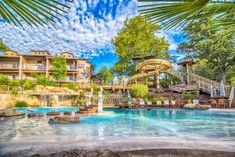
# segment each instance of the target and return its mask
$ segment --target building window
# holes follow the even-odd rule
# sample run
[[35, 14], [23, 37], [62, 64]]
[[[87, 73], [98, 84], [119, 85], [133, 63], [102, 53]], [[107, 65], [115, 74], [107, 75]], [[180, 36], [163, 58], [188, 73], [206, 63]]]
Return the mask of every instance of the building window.
[[43, 62], [41, 61], [37, 61], [37, 63], [41, 64]]
[[73, 75], [69, 75], [69, 81], [73, 81], [74, 80]]
[[78, 64], [79, 69], [80, 68], [84, 68], [85, 65], [83, 64]]

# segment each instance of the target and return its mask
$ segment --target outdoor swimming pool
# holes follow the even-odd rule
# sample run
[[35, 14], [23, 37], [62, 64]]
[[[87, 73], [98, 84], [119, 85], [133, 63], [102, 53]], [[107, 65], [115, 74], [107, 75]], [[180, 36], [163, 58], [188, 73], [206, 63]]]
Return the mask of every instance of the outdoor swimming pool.
[[[76, 140], [81, 139], [104, 139], [112, 137], [169, 137], [192, 138], [199, 138], [231, 140], [235, 140], [235, 112], [206, 111], [192, 110], [158, 109], [154, 110], [136, 109], [131, 110], [115, 109], [105, 109], [104, 113], [102, 113], [95, 115], [81, 117], [81, 124], [56, 124], [52, 125], [48, 124], [48, 117], [28, 118], [11, 118], [1, 119], [0, 124], [1, 125], [0, 132], [0, 141], [9, 141], [22, 139], [32, 137], [41, 140], [47, 140], [47, 137], [62, 139]], [[38, 108], [33, 109], [39, 112], [47, 112], [52, 109]], [[73, 110], [76, 108], [60, 109], [56, 108], [55, 111], [64, 111]], [[26, 112], [22, 108], [17, 110], [19, 111]]]

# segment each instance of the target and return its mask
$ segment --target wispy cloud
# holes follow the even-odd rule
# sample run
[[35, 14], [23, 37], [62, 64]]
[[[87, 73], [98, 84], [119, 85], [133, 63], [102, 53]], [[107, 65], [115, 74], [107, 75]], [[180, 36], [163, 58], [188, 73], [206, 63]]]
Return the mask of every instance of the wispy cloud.
[[58, 22], [56, 24], [57, 29], [46, 27], [33, 28], [28, 26], [24, 28], [19, 28], [13, 25], [5, 23], [0, 23], [0, 38], [14, 50], [28, 53], [32, 49], [46, 49], [54, 53], [59, 53], [62, 51], [69, 51], [73, 52], [77, 54], [77, 56], [90, 57], [94, 56], [101, 55], [108, 52], [113, 52], [113, 46], [111, 40], [118, 32], [122, 27], [124, 21], [127, 17], [131, 17], [137, 14], [137, 6], [135, 1], [120, 1], [116, 0], [106, 1], [97, 1], [90, 0], [86, 1], [74, 0], [74, 4], [71, 4], [71, 8], [68, 14]]
[[[136, 0], [74, 0], [73, 3], [70, 3], [71, 7], [68, 14], [64, 16], [61, 20], [56, 23], [56, 29], [49, 27], [33, 27], [25, 26], [24, 28], [20, 28], [0, 21], [0, 38], [12, 49], [24, 53], [29, 53], [31, 49], [44, 49], [49, 50], [52, 54], [59, 53], [63, 51], [70, 51], [74, 53], [79, 57], [91, 58], [110, 53], [114, 53], [115, 51], [114, 47], [111, 41], [118, 33], [122, 27], [125, 20], [128, 16], [130, 18], [138, 14], [137, 4]], [[174, 36], [180, 35], [181, 32], [173, 31], [162, 31], [156, 36], [160, 37], [164, 36], [170, 45], [170, 52], [174, 52], [177, 48], [178, 41], [174, 39]]]

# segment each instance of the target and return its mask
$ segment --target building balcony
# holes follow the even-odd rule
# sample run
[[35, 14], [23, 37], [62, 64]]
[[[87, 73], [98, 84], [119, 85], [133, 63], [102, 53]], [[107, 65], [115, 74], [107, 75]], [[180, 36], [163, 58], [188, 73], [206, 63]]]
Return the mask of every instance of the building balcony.
[[46, 70], [46, 66], [45, 65], [41, 65], [29, 64], [25, 64], [23, 67], [24, 70]]
[[77, 70], [76, 66], [70, 65], [68, 67], [67, 65], [67, 70], [69, 70], [73, 71]]
[[19, 64], [0, 64], [0, 69], [19, 69]]
[[78, 74], [78, 78], [79, 80], [84, 79], [86, 79], [86, 75], [84, 74]]
[[78, 64], [78, 68], [84, 68], [85, 66], [85, 64]]

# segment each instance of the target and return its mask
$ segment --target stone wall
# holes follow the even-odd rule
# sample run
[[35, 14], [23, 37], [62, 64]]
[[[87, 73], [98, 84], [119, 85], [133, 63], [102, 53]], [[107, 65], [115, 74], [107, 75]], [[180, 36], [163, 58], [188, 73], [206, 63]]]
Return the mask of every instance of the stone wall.
[[46, 86], [46, 87], [39, 85], [37, 85], [34, 90], [22, 91], [20, 91], [17, 95], [7, 94], [0, 94], [0, 108], [13, 107], [15, 107], [16, 102], [23, 101], [27, 102], [29, 105], [29, 107], [44, 107], [49, 106], [53, 107], [68, 106], [72, 106], [72, 103], [75, 101], [71, 99], [70, 95], [78, 95], [79, 93], [65, 87], [54, 87]]
[[[37, 96], [31, 96], [27, 94], [17, 94], [16, 96], [11, 94], [0, 94], [0, 108], [16, 107], [15, 106], [16, 102], [23, 101], [27, 102], [29, 105], [29, 107], [46, 107], [48, 104], [48, 100], [43, 99]], [[54, 95], [52, 96], [50, 101], [51, 107], [69, 106], [72, 106], [72, 100], [68, 98], [62, 100], [58, 99], [58, 96]]]
[[27, 102], [30, 106], [40, 106], [40, 102], [38, 98], [31, 96], [30, 96], [26, 94], [19, 94], [15, 96], [16, 95], [8, 94], [0, 94], [0, 103], [1, 101], [0, 106], [2, 108], [11, 107], [15, 107], [16, 102], [23, 101]]

